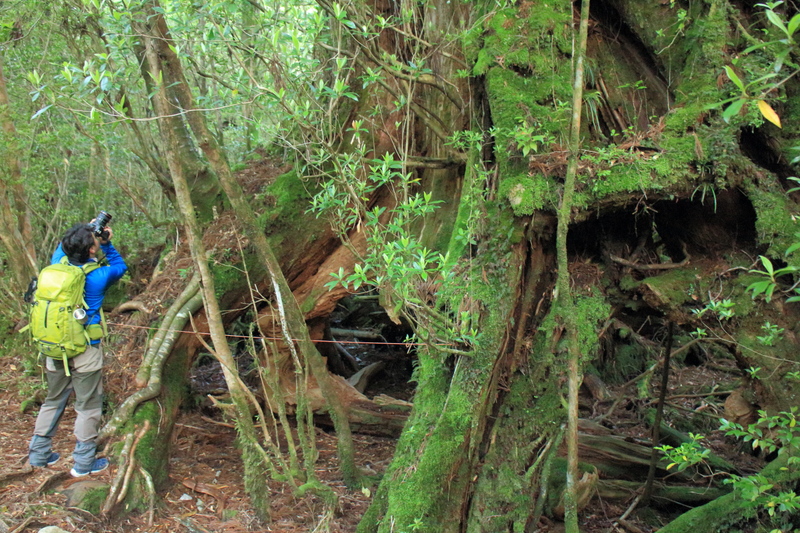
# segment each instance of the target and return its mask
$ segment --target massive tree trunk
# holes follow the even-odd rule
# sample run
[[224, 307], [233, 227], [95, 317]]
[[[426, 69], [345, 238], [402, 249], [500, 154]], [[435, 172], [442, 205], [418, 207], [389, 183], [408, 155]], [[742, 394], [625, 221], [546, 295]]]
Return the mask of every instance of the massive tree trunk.
[[[793, 203], [786, 200], [782, 181], [791, 169], [767, 140], [779, 133], [769, 125], [755, 130], [739, 116], [728, 122], [707, 106], [725, 99], [732, 87], [720, 75], [730, 59], [723, 50], [737, 41], [736, 26], [746, 16], [725, 0], [698, 1], [680, 16], [678, 3], [619, 0], [593, 3], [583, 136], [590, 147], [581, 153], [575, 205], [567, 239], [568, 266], [556, 265], [555, 214], [564, 179], [563, 131], [568, 130], [574, 5], [563, 0], [497, 8], [496, 3], [431, 2], [402, 13], [385, 4], [370, 6], [385, 18], [411, 16], [402, 28], [380, 30], [376, 41], [362, 42], [353, 34], [360, 69], [375, 68], [383, 57], [384, 81], [347, 110], [346, 128], [363, 120], [374, 133], [374, 157], [394, 149], [419, 178], [419, 187], [445, 203], [417, 227], [425, 243], [448, 254], [447, 270], [430, 288], [430, 307], [455, 321], [464, 316], [477, 333], [467, 341], [408, 312], [450, 343], [432, 342], [418, 348], [414, 405], [398, 443], [396, 453], [359, 531], [518, 531], [535, 529], [551, 479], [562, 475], [557, 458], [567, 414], [563, 406], [567, 338], [577, 342], [581, 355], [603, 372], [621, 346], [645, 355], [667, 319], [678, 324], [677, 344], [690, 347], [690, 332], [702, 327], [731, 352], [740, 368], [761, 367], [761, 378], [751, 382], [756, 403], [769, 411], [789, 409], [799, 385], [782, 377], [797, 369], [796, 340], [791, 332], [796, 311], [788, 304], [776, 309], [753, 301], [744, 289], [754, 278], [744, 275], [755, 253], [781, 255], [790, 241]], [[270, 215], [271, 244], [306, 319], [324, 316], [344, 291], [322, 292], [329, 272], [352, 272], [355, 258], [299, 206], [278, 205]], [[551, 310], [556, 268], [568, 269], [576, 296], [571, 319], [563, 324]], [[735, 302], [738, 320], [726, 323], [701, 309], [726, 297]], [[788, 333], [769, 350], [756, 340], [766, 317]], [[224, 287], [230, 304], [245, 299], [241, 278]], [[402, 100], [411, 103], [382, 115], [371, 112]], [[468, 31], [463, 42], [449, 39], [454, 27]], [[273, 185], [274, 191], [298, 186], [290, 178]], [[379, 207], [390, 194], [383, 188], [372, 199]], [[361, 246], [358, 227], [351, 229], [350, 245]], [[458, 132], [474, 132], [459, 144], [449, 137]], [[421, 64], [430, 71], [405, 71], [405, 64]], [[783, 111], [793, 117], [798, 111], [789, 105]]]
[[[632, 302], [644, 294], [651, 313], [680, 322], [689, 331], [702, 324], [690, 314], [692, 300], [658, 292], [658, 285], [674, 283], [676, 272], [669, 264], [659, 270], [659, 252], [670, 257], [681, 276], [703, 276], [692, 261], [731, 252], [733, 265], [749, 266], [744, 250], [756, 251], [756, 231], [783, 239], [774, 252], [781, 255], [791, 211], [782, 197], [779, 166], [764, 168], [763, 159], [750, 160], [751, 150], [738, 147], [741, 131], [705, 108], [725, 98], [727, 89], [717, 78], [728, 59], [720, 50], [734, 37], [728, 2], [696, 3], [688, 14], [678, 15], [678, 6], [620, 1], [596, 4], [590, 46], [589, 100], [585, 107], [588, 126], [582, 130], [592, 148], [584, 151], [569, 242], [570, 270], [588, 262], [599, 275], [580, 288], [573, 319], [578, 331], [563, 331], [547, 312], [554, 265], [551, 214], [561, 190], [565, 161], [558, 149], [567, 128], [567, 109], [561, 103], [568, 101], [573, 9], [570, 2], [535, 3], [485, 13], [483, 38], [468, 40], [478, 90], [460, 93], [485, 126], [493, 126], [493, 157], [484, 155], [480, 169], [493, 177], [477, 185], [480, 195], [473, 194], [472, 167], [467, 167], [461, 194], [461, 212], [480, 213], [480, 230], [473, 233], [476, 243], [458, 271], [467, 283], [456, 296], [442, 289], [440, 298], [464, 299], [480, 311], [480, 338], [468, 355], [451, 357], [434, 349], [421, 350], [414, 410], [398, 445], [396, 456], [359, 531], [387, 531], [418, 528], [441, 531], [498, 531], [536, 528], [537, 501], [543, 497], [549, 470], [547, 455], [553, 451], [565, 414], [560, 403], [564, 354], [561, 340], [576, 335], [584, 358], [598, 355], [600, 324], [614, 318], [630, 319], [624, 305], [614, 306], [602, 279], [616, 283], [626, 274], [634, 284], [623, 291]], [[771, 370], [755, 385], [759, 405], [787, 410], [792, 400], [768, 394], [767, 389], [793, 387], [779, 378], [795, 365], [793, 337], [780, 352], [781, 362], [768, 363], [750, 339], [763, 323], [763, 317], [748, 313], [750, 299], [742, 290], [747, 281], [732, 278], [720, 294], [733, 295], [741, 310], [740, 333], [733, 352], [740, 366], [765, 364]], [[460, 19], [443, 15], [454, 7], [435, 3], [436, 17], [428, 16], [433, 6], [425, 6], [423, 42], [437, 42], [434, 21]], [[431, 61], [435, 76], [447, 77], [447, 61], [459, 56], [446, 49]], [[427, 101], [421, 91], [422, 107], [447, 116], [448, 105]], [[693, 198], [695, 191], [715, 191], [714, 203]], [[686, 15], [692, 24], [675, 23], [669, 32], [662, 31], [662, 21], [681, 21]], [[777, 132], [767, 126], [748, 140]], [[714, 303], [706, 290], [699, 303]], [[781, 205], [779, 216], [766, 206]], [[722, 343], [735, 339], [724, 330]], [[791, 323], [781, 317], [779, 326], [789, 328]]]

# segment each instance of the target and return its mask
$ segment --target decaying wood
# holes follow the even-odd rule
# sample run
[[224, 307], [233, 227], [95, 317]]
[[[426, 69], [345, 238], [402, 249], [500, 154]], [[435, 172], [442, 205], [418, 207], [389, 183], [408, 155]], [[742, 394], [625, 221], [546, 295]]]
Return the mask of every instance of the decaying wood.
[[124, 312], [137, 311], [149, 315], [151, 312], [145, 305], [144, 303], [139, 301], [132, 300], [123, 303], [119, 305], [112, 310], [111, 314], [124, 313]]
[[217, 500], [218, 504], [217, 512], [219, 516], [222, 516], [225, 506], [226, 498], [220, 489], [214, 486], [198, 482], [195, 480], [188, 480], [185, 479], [181, 481], [184, 486], [193, 491], [211, 496]]
[[644, 264], [638, 264], [610, 254], [609, 256], [611, 260], [619, 264], [638, 270], [645, 270], [649, 271], [654, 270], [665, 270], [681, 268], [687, 265], [690, 261], [691, 257], [686, 252], [684, 246], [684, 253], [685, 257], [681, 262], [677, 263]]
[[373, 339], [380, 340], [385, 342], [386, 340], [380, 333], [371, 331], [363, 330], [347, 329], [335, 328], [331, 328], [331, 333], [335, 336], [343, 337], [342, 336], [354, 337], [362, 339]]
[[349, 378], [347, 380], [348, 384], [354, 387], [358, 392], [363, 393], [368, 385], [372, 376], [381, 371], [385, 367], [385, 363], [382, 361], [373, 363], [365, 367]]
[[337, 352], [345, 362], [347, 362], [350, 367], [353, 371], [358, 371], [358, 363], [355, 357], [338, 342], [334, 342], [334, 346]]
[[[693, 441], [688, 435], [673, 428], [662, 422], [660, 426], [661, 443], [665, 443], [675, 447]], [[710, 452], [704, 461], [711, 466], [711, 470], [715, 472], [742, 474], [734, 465], [712, 452]], [[652, 426], [655, 420], [655, 411], [649, 408], [644, 417], [646, 422]]]
[[[691, 506], [695, 506], [712, 501], [730, 492], [730, 488], [720, 487], [704, 487], [680, 485], [670, 485], [659, 482], [654, 482], [651, 498], [652, 503], [662, 506], [669, 506], [678, 503]], [[597, 485], [597, 495], [604, 500], [627, 501], [636, 495], [642, 489], [642, 483], [637, 481], [613, 479], [601, 479]]]
[[609, 391], [604, 382], [596, 375], [589, 373], [585, 373], [583, 377], [583, 383], [590, 392], [593, 398], [600, 401], [608, 399], [610, 395]]
[[[599, 480], [599, 476], [597, 472], [585, 472], [579, 481], [577, 481], [575, 488], [575, 507], [579, 511], [586, 507], [596, 493], [596, 487]], [[565, 511], [564, 502], [565, 498], [563, 492], [559, 502], [552, 510], [553, 514], [560, 518], [564, 517]]]

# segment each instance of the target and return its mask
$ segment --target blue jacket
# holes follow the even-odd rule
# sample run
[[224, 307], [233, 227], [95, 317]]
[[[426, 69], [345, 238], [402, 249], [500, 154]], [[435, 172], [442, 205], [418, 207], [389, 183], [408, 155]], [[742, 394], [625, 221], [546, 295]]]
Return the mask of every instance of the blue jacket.
[[[103, 302], [106, 290], [121, 278], [127, 270], [127, 265], [121, 256], [110, 242], [100, 245], [109, 264], [96, 269], [89, 273], [86, 278], [84, 293], [87, 306], [87, 321], [85, 325], [101, 323], [101, 317], [99, 311]], [[57, 264], [65, 255], [60, 243], [51, 258], [51, 264]], [[96, 344], [101, 341], [97, 340], [91, 343]]]

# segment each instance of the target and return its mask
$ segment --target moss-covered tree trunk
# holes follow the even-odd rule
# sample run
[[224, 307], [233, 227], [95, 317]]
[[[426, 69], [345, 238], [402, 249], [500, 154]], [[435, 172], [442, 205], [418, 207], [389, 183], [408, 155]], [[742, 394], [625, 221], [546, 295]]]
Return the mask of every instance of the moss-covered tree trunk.
[[[143, 79], [150, 94], [154, 94], [163, 84], [167, 93], [167, 104], [164, 115], [160, 116], [158, 122], [161, 139], [175, 138], [178, 161], [189, 185], [192, 202], [200, 220], [205, 223], [212, 218], [214, 210], [221, 211], [223, 207], [221, 196], [221, 188], [216, 175], [199, 153], [197, 145], [187, 122], [186, 110], [191, 108], [184, 94], [188, 86], [185, 78], [165, 20], [162, 7], [155, 1], [145, 2], [137, 9], [134, 25], [142, 36], [150, 36], [158, 46], [157, 54], [158, 64], [153, 64], [152, 56], [148, 55], [143, 40], [138, 40], [135, 46]], [[174, 200], [175, 196], [173, 187], [165, 173], [156, 171], [155, 174], [164, 189], [167, 197]], [[149, 74], [154, 71], [160, 72], [161, 78], [154, 80]]]
[[[396, 455], [358, 531], [434, 530], [439, 531], [533, 531], [542, 509], [552, 509], [556, 502], [546, 492], [549, 478], [564, 478], [561, 461], [551, 461], [566, 413], [562, 406], [567, 337], [575, 333], [579, 355], [590, 358], [599, 351], [601, 325], [621, 312], [599, 283], [579, 290], [569, 321], [579, 329], [567, 332], [548, 311], [551, 294], [554, 247], [552, 217], [562, 188], [566, 163], [563, 149], [569, 122], [569, 62], [573, 53], [572, 2], [533, 2], [495, 10], [495, 5], [473, 4], [468, 18], [481, 21], [461, 41], [475, 86], [461, 94], [473, 115], [472, 129], [492, 128], [492, 143], [474, 151], [462, 178], [453, 174], [461, 187], [459, 212], [470, 216], [458, 219], [454, 234], [469, 225], [474, 240], [471, 248], [449, 247], [462, 263], [457, 274], [467, 282], [456, 296], [442, 290], [441, 298], [457, 298], [480, 310], [480, 338], [467, 355], [452, 356], [429, 348], [420, 352], [414, 409], [398, 444]], [[671, 223], [648, 210], [655, 201], [680, 199], [702, 211], [698, 191], [718, 191], [741, 187], [756, 212], [753, 249], [768, 243], [778, 256], [787, 245], [792, 208], [786, 201], [780, 179], [790, 168], [766, 165], [740, 142], [748, 130], [746, 117], [728, 122], [708, 108], [736, 90], [719, 77], [732, 58], [725, 53], [745, 15], [727, 1], [652, 3], [619, 0], [593, 3], [583, 148], [578, 161], [585, 179], [578, 185], [571, 211], [569, 264], [559, 263], [562, 270], [584, 261], [608, 270], [620, 268], [612, 229], [604, 235], [591, 229], [604, 215], [627, 212], [649, 222], [641, 232], [631, 214], [624, 252], [636, 262], [685, 264], [695, 257], [713, 255], [721, 242], [701, 220], [670, 211]], [[767, 364], [773, 374], [762, 374], [755, 392], [773, 410], [789, 408], [793, 400], [772, 395], [778, 390], [797, 392], [797, 386], [779, 378], [797, 367], [796, 357], [785, 350], [796, 342], [788, 338], [777, 363], [748, 333], [743, 339], [722, 328], [740, 366]], [[740, 332], [754, 331], [765, 321], [742, 290], [754, 278], [743, 278], [725, 287], [741, 307]], [[724, 242], [746, 244], [743, 212], [720, 196], [717, 224], [729, 224]], [[693, 329], [691, 307], [677, 310], [687, 300], [648, 299], [658, 316], [680, 319], [689, 332]], [[440, 15], [453, 8], [435, 2], [425, 6], [438, 15], [426, 19], [430, 24], [455, 18]], [[420, 94], [424, 107], [447, 116], [447, 107]], [[638, 259], [643, 248], [652, 255], [659, 247], [672, 257]], [[748, 140], [779, 134], [775, 128], [765, 126]], [[445, 53], [430, 62], [439, 67], [458, 55]], [[439, 43], [429, 25], [424, 40]], [[637, 271], [631, 279], [640, 281], [648, 275]], [[671, 272], [668, 266], [651, 277]]]

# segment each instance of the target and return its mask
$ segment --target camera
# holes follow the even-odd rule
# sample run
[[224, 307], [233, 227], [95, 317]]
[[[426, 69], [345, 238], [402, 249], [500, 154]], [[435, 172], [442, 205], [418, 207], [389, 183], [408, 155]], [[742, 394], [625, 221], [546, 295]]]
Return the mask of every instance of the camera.
[[109, 232], [105, 228], [112, 218], [112, 215], [104, 211], [100, 211], [93, 222], [89, 224], [92, 228], [94, 234], [100, 239], [107, 240], [109, 236]]

